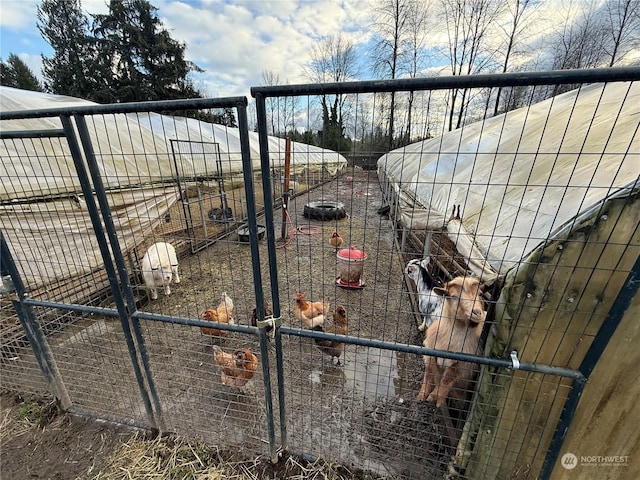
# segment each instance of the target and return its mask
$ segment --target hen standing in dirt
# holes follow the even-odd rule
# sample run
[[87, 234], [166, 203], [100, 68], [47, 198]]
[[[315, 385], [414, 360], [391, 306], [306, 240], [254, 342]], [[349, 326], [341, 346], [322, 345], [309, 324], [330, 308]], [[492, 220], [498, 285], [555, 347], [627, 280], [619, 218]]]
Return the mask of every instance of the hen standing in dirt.
[[[314, 327], [313, 330], [332, 334], [345, 335], [347, 334], [347, 318], [345, 306], [339, 305], [336, 309], [333, 315], [333, 323], [325, 328], [319, 325]], [[345, 343], [336, 341], [323, 339], [315, 339], [316, 344], [321, 351], [327, 355], [331, 356], [332, 360], [336, 365], [340, 365], [340, 356], [343, 355]]]
[[306, 328], [311, 329], [324, 323], [324, 317], [329, 311], [330, 305], [330, 301], [327, 296], [323, 302], [318, 301], [312, 302], [307, 301], [303, 293], [297, 292], [295, 295], [295, 315], [296, 319], [302, 322]]
[[[226, 323], [232, 325], [236, 324], [232, 316], [234, 307], [233, 300], [228, 296], [226, 292], [223, 292], [221, 296], [221, 301], [216, 309], [208, 309], [203, 312], [201, 318], [206, 321]], [[212, 328], [201, 327], [201, 332], [203, 335], [207, 335], [215, 337], [223, 337], [228, 335], [228, 331]]]
[[215, 358], [216, 363], [222, 368], [221, 373], [221, 380], [225, 385], [241, 388], [245, 386], [253, 377], [258, 365], [258, 358], [247, 348], [243, 348], [236, 350], [231, 354], [224, 352], [218, 345], [214, 346]]

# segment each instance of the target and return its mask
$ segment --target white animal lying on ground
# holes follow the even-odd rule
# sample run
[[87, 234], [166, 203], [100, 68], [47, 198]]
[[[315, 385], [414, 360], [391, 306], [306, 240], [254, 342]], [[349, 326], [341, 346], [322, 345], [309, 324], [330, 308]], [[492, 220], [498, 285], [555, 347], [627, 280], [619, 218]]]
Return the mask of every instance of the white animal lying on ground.
[[178, 273], [178, 263], [175, 249], [171, 244], [164, 242], [159, 242], [150, 246], [143, 257], [141, 265], [143, 280], [150, 292], [151, 298], [154, 300], [158, 298], [157, 287], [164, 287], [164, 295], [171, 295], [170, 284], [172, 281], [177, 284], [180, 280]]

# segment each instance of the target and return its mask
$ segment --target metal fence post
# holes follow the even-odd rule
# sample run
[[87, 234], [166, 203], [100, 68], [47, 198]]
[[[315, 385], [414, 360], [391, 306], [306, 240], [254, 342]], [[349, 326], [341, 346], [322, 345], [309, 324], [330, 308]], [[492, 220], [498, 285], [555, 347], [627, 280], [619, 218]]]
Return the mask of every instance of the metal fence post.
[[[264, 297], [261, 274], [258, 244], [257, 219], [255, 196], [248, 130], [248, 123], [246, 107], [248, 101], [244, 99], [244, 103], [238, 102], [237, 107], [239, 132], [240, 136], [243, 172], [247, 205], [247, 210], [255, 294], [256, 300], [256, 313], [259, 322], [264, 320]], [[267, 426], [271, 459], [274, 464], [277, 460], [277, 447], [275, 443], [275, 434], [270, 375], [266, 332], [261, 328], [259, 334], [265, 392], [265, 405], [267, 420]], [[273, 214], [269, 208], [265, 208], [265, 213], [268, 238], [274, 238], [273, 223]], [[277, 319], [277, 311], [274, 303], [274, 314]]]
[[[127, 311], [121, 293], [118, 278], [110, 254], [109, 246], [102, 229], [102, 224], [94, 198], [89, 177], [86, 171], [79, 144], [69, 115], [60, 116], [67, 139], [79, 180], [86, 200], [86, 204], [108, 276], [115, 303], [119, 313], [119, 317], [139, 389], [151, 428], [155, 429], [159, 427], [156, 420], [149, 396], [144, 383], [144, 379], [138, 361], [134, 342], [130, 330]], [[95, 158], [87, 158], [87, 162], [95, 167]], [[104, 217], [105, 225], [110, 219], [109, 215], [105, 213]], [[82, 121], [78, 126], [81, 130]], [[85, 131], [86, 135], [86, 124], [84, 124]], [[96, 189], [98, 194], [98, 185]]]
[[52, 393], [60, 402], [62, 409], [67, 410], [71, 405], [71, 401], [43, 331], [38, 323], [31, 307], [22, 303], [27, 295], [24, 284], [22, 280], [2, 231], [0, 231], [0, 256], [3, 260], [3, 267], [7, 269], [13, 282], [18, 298], [11, 301], [18, 315], [19, 320], [33, 351], [39, 367]]
[[[270, 167], [268, 145], [265, 98], [261, 93], [255, 94], [258, 132], [264, 199], [265, 205], [273, 205], [272, 192], [270, 178]], [[287, 449], [286, 411], [285, 406], [283, 361], [282, 354], [282, 342], [279, 328], [276, 326], [275, 342], [276, 346], [276, 362], [279, 402], [280, 432], [282, 448]], [[280, 318], [280, 306], [277, 263], [275, 236], [273, 229], [267, 228], [267, 244], [270, 272], [271, 290], [273, 305], [273, 312], [274, 318]], [[266, 225], [274, 225], [274, 212], [266, 207], [265, 212]]]

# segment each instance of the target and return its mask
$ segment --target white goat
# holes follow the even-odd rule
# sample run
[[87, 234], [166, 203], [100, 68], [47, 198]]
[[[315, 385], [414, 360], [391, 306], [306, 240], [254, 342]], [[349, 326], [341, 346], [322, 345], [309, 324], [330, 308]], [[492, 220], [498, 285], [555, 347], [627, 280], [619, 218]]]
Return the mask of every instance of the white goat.
[[175, 249], [171, 244], [163, 242], [159, 242], [150, 246], [143, 257], [141, 265], [143, 279], [150, 292], [152, 300], [158, 299], [157, 287], [164, 287], [164, 295], [171, 295], [170, 284], [172, 281], [177, 284], [180, 280], [178, 273], [178, 263]]
[[434, 282], [427, 270], [427, 266], [430, 260], [428, 256], [421, 260], [415, 259], [408, 262], [405, 268], [405, 272], [415, 283], [419, 299], [418, 308], [423, 317], [423, 321], [418, 327], [419, 331], [423, 331], [431, 325], [435, 319], [438, 319], [442, 313], [442, 308], [444, 301], [442, 296], [437, 295], [433, 292]]

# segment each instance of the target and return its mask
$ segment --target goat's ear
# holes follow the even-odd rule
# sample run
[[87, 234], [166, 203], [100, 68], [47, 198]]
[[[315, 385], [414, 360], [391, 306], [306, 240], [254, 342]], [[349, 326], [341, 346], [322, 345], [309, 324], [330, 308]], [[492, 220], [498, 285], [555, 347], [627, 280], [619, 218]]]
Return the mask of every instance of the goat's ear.
[[434, 293], [439, 296], [446, 296], [448, 292], [447, 291], [445, 288], [441, 287], [435, 287], [432, 289], [433, 293]]

